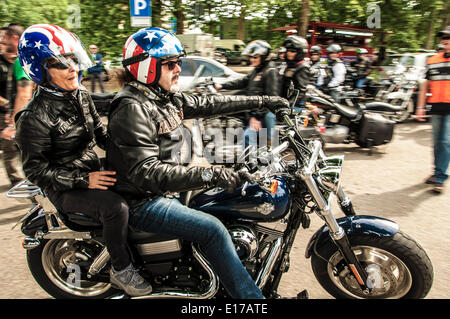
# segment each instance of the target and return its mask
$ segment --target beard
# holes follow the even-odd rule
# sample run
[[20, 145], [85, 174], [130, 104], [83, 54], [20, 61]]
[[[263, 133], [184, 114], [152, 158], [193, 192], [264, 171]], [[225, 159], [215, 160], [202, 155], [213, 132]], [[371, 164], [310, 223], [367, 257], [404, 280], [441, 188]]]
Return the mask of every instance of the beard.
[[172, 79], [172, 81], [175, 81], [176, 79], [176, 84], [172, 84], [169, 88], [169, 93], [176, 93], [180, 91], [180, 87], [178, 83], [179, 76], [177, 75], [175, 75]]

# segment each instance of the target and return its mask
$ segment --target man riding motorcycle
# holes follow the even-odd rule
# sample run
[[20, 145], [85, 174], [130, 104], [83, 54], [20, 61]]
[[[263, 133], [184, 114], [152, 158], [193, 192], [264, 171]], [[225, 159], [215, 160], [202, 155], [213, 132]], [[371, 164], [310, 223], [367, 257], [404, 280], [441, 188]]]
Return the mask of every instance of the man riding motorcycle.
[[326, 76], [319, 76], [318, 80], [317, 85], [327, 92], [329, 92], [335, 101], [339, 103], [340, 99], [340, 93], [342, 89], [342, 86], [345, 80], [346, 68], [343, 62], [339, 57], [339, 53], [342, 51], [341, 47], [337, 44], [332, 44], [327, 47], [327, 52], [328, 56], [327, 65], [325, 69], [326, 73]]
[[226, 228], [216, 217], [190, 208], [180, 203], [176, 198], [176, 193], [211, 186], [217, 186], [231, 191], [245, 181], [251, 179], [248, 173], [236, 172], [232, 169], [194, 166], [187, 167], [186, 154], [181, 153], [178, 142], [183, 135], [183, 119], [234, 113], [249, 110], [267, 108], [275, 113], [289, 107], [288, 102], [280, 97], [258, 96], [225, 96], [189, 95], [179, 92], [178, 79], [181, 68], [181, 57], [186, 54], [181, 43], [171, 32], [158, 28], [140, 29], [127, 40], [124, 47], [122, 80], [125, 85], [112, 101], [108, 126], [111, 142], [107, 149], [107, 161], [110, 168], [117, 171], [116, 191], [126, 198], [131, 208], [130, 225], [138, 230], [155, 233], [170, 235], [199, 244], [228, 293], [234, 298], [263, 298], [262, 294], [238, 257], [234, 245]]
[[311, 46], [309, 53], [310, 54], [311, 66], [310, 70], [312, 79], [311, 82], [315, 84], [316, 83], [320, 73], [323, 65], [320, 63], [321, 53], [321, 49], [320, 47], [316, 45], [317, 46]]
[[367, 55], [368, 51], [364, 48], [358, 48], [356, 51], [357, 55], [357, 59], [356, 60], [351, 62], [350, 65], [352, 69], [356, 72], [356, 88], [361, 89], [363, 88], [367, 80], [367, 76], [371, 73], [372, 68], [371, 66], [371, 62], [368, 60]]
[[305, 56], [308, 48], [308, 43], [304, 38], [294, 35], [290, 35], [285, 40], [283, 44], [287, 51], [286, 54], [286, 66], [281, 83], [281, 96], [290, 99], [296, 98], [292, 95], [293, 89], [299, 90], [300, 96], [298, 99], [299, 103], [295, 106], [296, 108], [304, 106], [304, 97], [307, 85], [310, 84], [311, 78], [310, 67], [310, 63], [305, 60]]

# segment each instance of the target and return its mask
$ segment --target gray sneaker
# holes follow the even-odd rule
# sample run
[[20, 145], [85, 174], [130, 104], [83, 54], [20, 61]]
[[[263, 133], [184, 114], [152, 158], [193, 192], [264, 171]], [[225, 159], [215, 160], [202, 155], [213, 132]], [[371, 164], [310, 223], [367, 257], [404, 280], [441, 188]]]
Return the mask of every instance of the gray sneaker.
[[128, 267], [120, 271], [116, 271], [112, 266], [110, 272], [110, 281], [131, 296], [141, 296], [150, 294], [152, 291], [152, 287], [137, 271], [131, 263]]

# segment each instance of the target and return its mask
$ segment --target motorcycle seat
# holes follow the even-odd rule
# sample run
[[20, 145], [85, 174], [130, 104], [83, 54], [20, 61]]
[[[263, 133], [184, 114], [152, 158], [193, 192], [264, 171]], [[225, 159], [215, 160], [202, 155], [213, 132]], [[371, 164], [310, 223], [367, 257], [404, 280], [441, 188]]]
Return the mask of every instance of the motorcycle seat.
[[62, 220], [66, 226], [75, 231], [84, 232], [102, 228], [102, 222], [92, 217], [82, 213], [69, 212], [58, 210], [59, 215], [61, 216]]
[[393, 105], [388, 103], [382, 102], [372, 102], [364, 105], [364, 109], [372, 111], [389, 112], [397, 112], [402, 110], [402, 107]]
[[360, 111], [358, 109], [351, 107], [343, 105], [336, 103], [334, 103], [334, 106], [338, 112], [342, 114], [344, 116], [350, 119], [354, 119], [358, 116]]

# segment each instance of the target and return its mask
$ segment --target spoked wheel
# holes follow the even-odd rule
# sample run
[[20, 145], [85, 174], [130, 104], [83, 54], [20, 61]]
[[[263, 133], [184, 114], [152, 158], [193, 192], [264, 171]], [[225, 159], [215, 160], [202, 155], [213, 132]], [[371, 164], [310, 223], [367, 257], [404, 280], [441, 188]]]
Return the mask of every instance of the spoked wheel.
[[412, 239], [399, 231], [395, 236], [382, 238], [362, 236], [349, 237], [352, 248], [361, 264], [368, 274], [367, 286], [372, 289], [362, 291], [356, 279], [346, 264], [336, 246], [330, 240], [329, 245], [322, 246], [318, 251], [319, 256], [312, 255], [312, 267], [315, 275], [322, 286], [332, 295], [337, 298], [372, 298], [377, 299], [424, 298], [431, 288], [433, 277], [433, 270], [431, 262], [423, 249]]
[[33, 276], [40, 286], [48, 293], [56, 298], [105, 298], [117, 292], [109, 282], [99, 282], [87, 280], [86, 274], [94, 258], [100, 253], [104, 246], [97, 242], [92, 240], [82, 241], [71, 239], [55, 239], [42, 242], [40, 246], [27, 251], [27, 258], [29, 267]]

